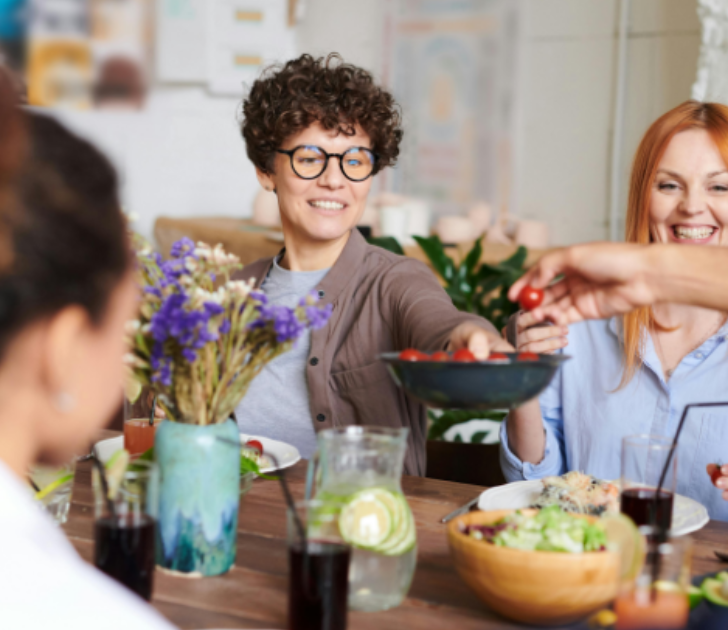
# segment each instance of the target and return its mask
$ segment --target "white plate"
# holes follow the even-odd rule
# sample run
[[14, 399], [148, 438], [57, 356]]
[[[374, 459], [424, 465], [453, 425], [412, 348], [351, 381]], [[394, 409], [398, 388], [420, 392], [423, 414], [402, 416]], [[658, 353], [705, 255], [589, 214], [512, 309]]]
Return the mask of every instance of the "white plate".
[[[515, 482], [492, 488], [483, 492], [479, 498], [478, 507], [482, 510], [515, 509], [521, 509], [532, 505], [543, 488], [541, 480], [531, 480]], [[709, 522], [709, 518], [706, 508], [701, 504], [690, 498], [676, 494], [673, 509], [671, 534], [679, 536], [699, 530]]]
[[[271, 465], [265, 468], [261, 468], [261, 473], [269, 473], [283, 468], [287, 468], [298, 462], [301, 458], [299, 451], [295, 446], [279, 441], [264, 437], [242, 434], [240, 434], [241, 445], [248, 440], [255, 439], [261, 442], [264, 450], [264, 454], [270, 454], [274, 456], [280, 465], [277, 467]], [[123, 436], [112, 438], [95, 443], [98, 455], [102, 462], [106, 462], [111, 456], [115, 452], [123, 448]]]

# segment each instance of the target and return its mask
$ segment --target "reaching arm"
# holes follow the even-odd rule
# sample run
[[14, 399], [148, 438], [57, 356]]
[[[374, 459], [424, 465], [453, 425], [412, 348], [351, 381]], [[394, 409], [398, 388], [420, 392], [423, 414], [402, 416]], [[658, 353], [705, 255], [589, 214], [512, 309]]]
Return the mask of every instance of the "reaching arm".
[[685, 303], [721, 310], [728, 310], [728, 249], [719, 247], [676, 245], [646, 245], [603, 243], [593, 243], [566, 248], [544, 255], [511, 289], [508, 296], [514, 300], [526, 284], [543, 289], [558, 276], [563, 274], [564, 278], [546, 289], [543, 304], [532, 312], [537, 321], [552, 320], [561, 326], [585, 319], [600, 319], [629, 312], [639, 307], [661, 302]]

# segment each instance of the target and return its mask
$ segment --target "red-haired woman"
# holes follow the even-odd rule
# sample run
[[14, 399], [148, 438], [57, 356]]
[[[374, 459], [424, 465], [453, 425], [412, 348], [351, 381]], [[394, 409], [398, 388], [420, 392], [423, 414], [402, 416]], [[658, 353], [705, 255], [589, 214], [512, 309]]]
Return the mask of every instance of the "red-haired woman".
[[[728, 399], [727, 313], [683, 304], [657, 304], [643, 307], [621, 317], [577, 323], [568, 328], [553, 326], [530, 328], [536, 321], [532, 314], [521, 315], [517, 324], [519, 349], [539, 352], [560, 351], [568, 344], [571, 359], [540, 398], [511, 413], [502, 430], [501, 464], [508, 480], [540, 478], [576, 469], [607, 479], [620, 477], [621, 438], [632, 434], [673, 435], [685, 404]], [[627, 241], [634, 243], [672, 243], [684, 245], [728, 246], [728, 108], [720, 104], [687, 102], [660, 117], [645, 134], [636, 155], [631, 178], [627, 219]], [[698, 500], [708, 508], [711, 517], [728, 521], [728, 508], [706, 474], [706, 465], [724, 456], [728, 437], [728, 409], [716, 408], [707, 413], [694, 412], [683, 430], [679, 455], [677, 492]]]

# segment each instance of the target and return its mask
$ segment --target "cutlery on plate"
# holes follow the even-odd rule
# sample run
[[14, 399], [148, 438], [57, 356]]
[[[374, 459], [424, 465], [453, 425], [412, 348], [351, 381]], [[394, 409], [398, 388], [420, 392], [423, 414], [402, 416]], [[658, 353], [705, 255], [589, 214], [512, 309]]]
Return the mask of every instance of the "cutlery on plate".
[[480, 495], [473, 499], [464, 505], [458, 508], [452, 512], [446, 515], [441, 521], [441, 523], [446, 523], [456, 517], [466, 513], [473, 509], [477, 505]]

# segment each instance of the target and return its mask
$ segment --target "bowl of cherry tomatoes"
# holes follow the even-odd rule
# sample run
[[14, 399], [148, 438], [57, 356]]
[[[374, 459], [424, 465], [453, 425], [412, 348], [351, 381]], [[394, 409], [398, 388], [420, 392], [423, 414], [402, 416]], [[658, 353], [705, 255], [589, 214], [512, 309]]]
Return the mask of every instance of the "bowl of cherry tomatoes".
[[381, 355], [396, 383], [409, 395], [432, 408], [451, 409], [507, 409], [516, 407], [539, 395], [549, 384], [558, 369], [569, 356], [526, 353], [492, 353], [487, 360], [478, 361], [469, 350], [459, 350], [453, 353], [441, 352], [430, 354], [413, 349], [406, 349], [401, 352], [385, 353]]

